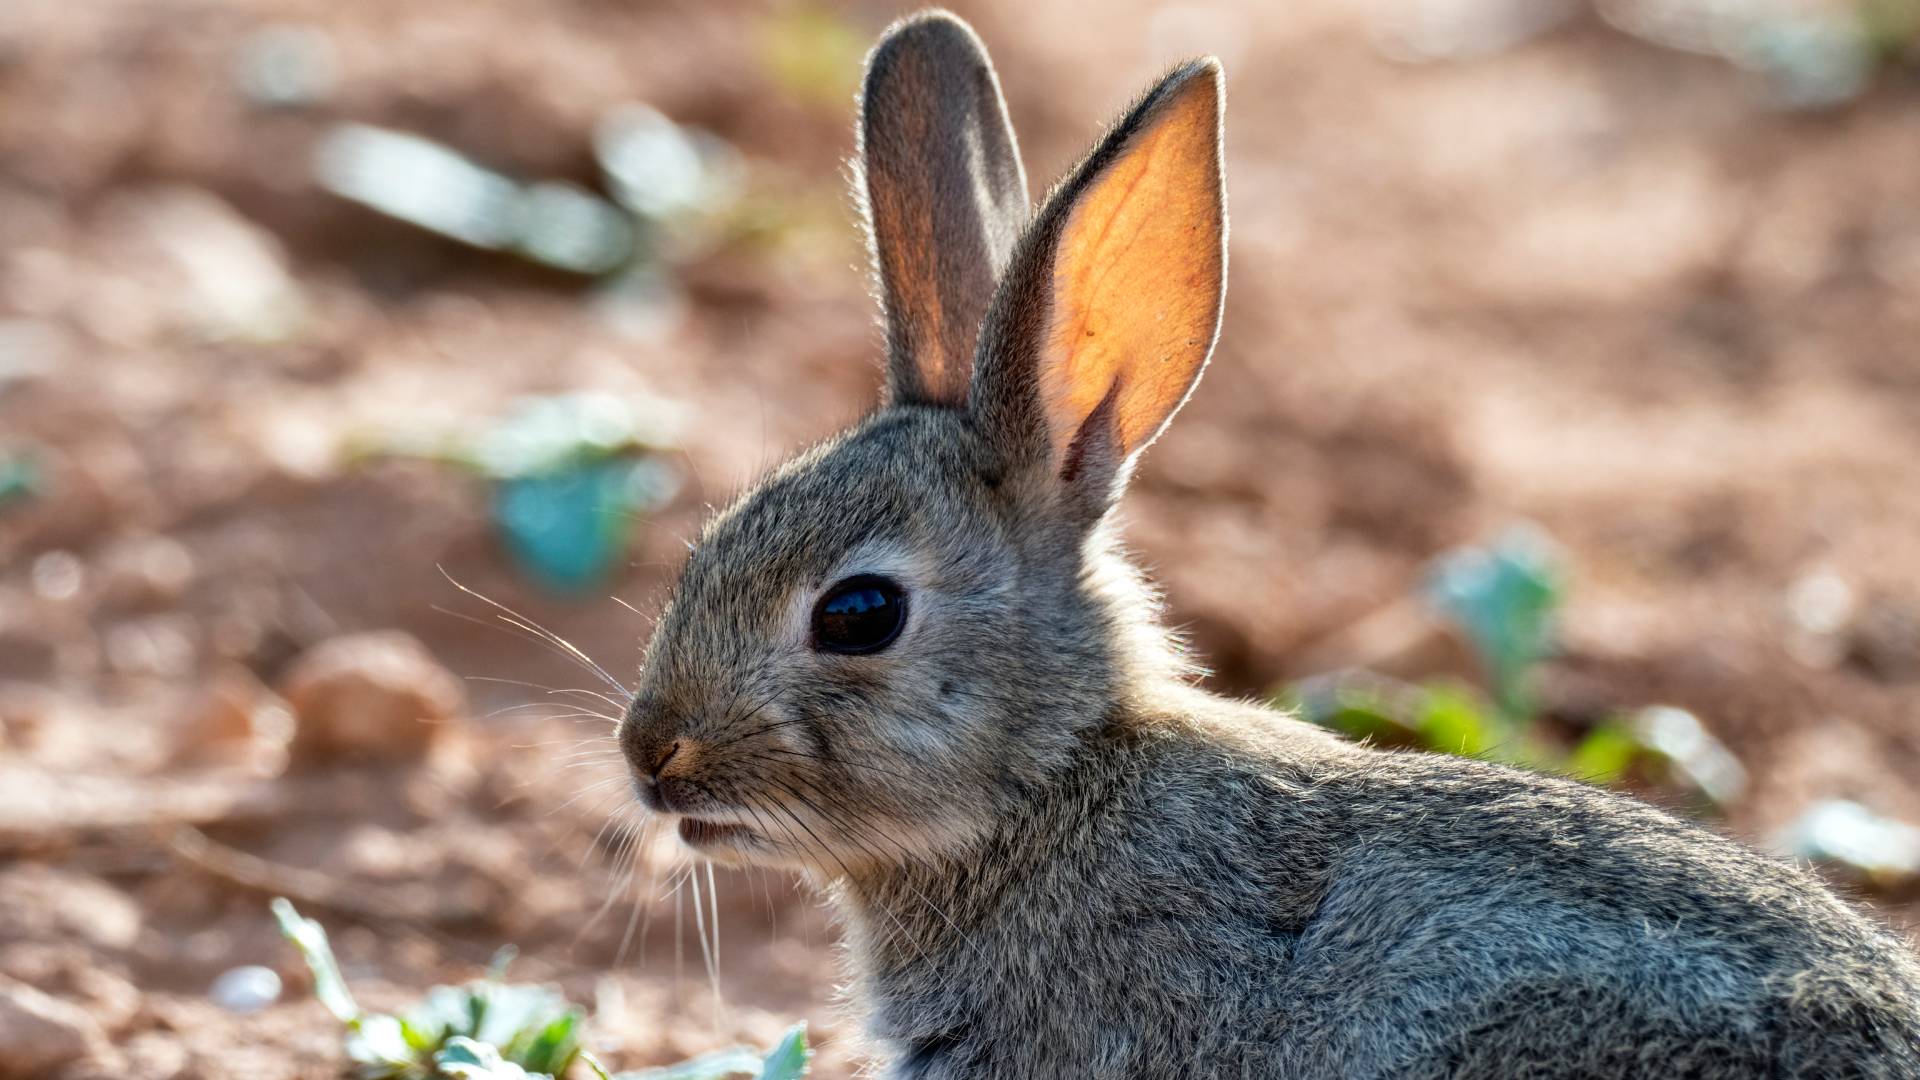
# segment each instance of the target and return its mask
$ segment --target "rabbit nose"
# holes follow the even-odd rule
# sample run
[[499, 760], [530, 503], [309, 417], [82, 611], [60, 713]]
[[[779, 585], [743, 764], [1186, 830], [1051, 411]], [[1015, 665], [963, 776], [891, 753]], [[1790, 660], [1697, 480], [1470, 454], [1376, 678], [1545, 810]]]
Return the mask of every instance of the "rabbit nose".
[[650, 776], [657, 780], [667, 765], [679, 752], [682, 745], [680, 741], [676, 740], [669, 744], [657, 753], [651, 767]]
[[678, 748], [678, 736], [673, 720], [658, 704], [647, 699], [637, 699], [628, 706], [616, 730], [616, 742], [636, 775], [655, 775]]

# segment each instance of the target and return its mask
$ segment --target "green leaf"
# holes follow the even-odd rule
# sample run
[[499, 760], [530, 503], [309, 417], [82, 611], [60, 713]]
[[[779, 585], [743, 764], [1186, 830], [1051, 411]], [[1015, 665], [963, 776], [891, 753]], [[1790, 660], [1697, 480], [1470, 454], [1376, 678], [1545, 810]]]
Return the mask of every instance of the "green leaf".
[[764, 1059], [761, 1054], [743, 1046], [711, 1053], [673, 1065], [625, 1072], [616, 1075], [614, 1080], [720, 1080], [727, 1077], [755, 1077], [762, 1071]]
[[1574, 748], [1564, 764], [1566, 773], [1576, 779], [1599, 785], [1609, 785], [1620, 783], [1642, 752], [1638, 740], [1629, 732], [1614, 724], [1604, 724], [1590, 731]]
[[1391, 744], [1401, 741], [1406, 727], [1395, 714], [1393, 707], [1383, 696], [1361, 687], [1341, 688], [1336, 696], [1334, 707], [1326, 716], [1322, 723], [1357, 741], [1373, 740]]
[[1451, 686], [1434, 686], [1425, 691], [1418, 726], [1422, 739], [1430, 749], [1470, 757], [1485, 755], [1498, 742], [1497, 725], [1483, 711], [1478, 700], [1469, 692]]
[[456, 1035], [435, 1057], [435, 1064], [442, 1075], [460, 1080], [531, 1080], [529, 1073], [518, 1065], [503, 1059], [495, 1047]]
[[528, 1069], [559, 1075], [565, 1073], [580, 1049], [580, 1028], [585, 1014], [572, 1009], [536, 1031], [523, 1049], [519, 1048], [509, 1056]]
[[[806, 1044], [805, 1027], [804, 1022], [788, 1030], [772, 1051], [764, 1055], [746, 1048], [734, 1048], [715, 1052], [674, 1065], [656, 1068], [622, 1072], [609, 1080], [722, 1080], [729, 1077], [753, 1077], [759, 1080], [796, 1080], [806, 1074], [811, 1054]], [[596, 1062], [583, 1055], [602, 1077], [606, 1075]]]
[[1462, 548], [1439, 557], [1432, 566], [1426, 591], [1432, 603], [1462, 629], [1485, 664], [1492, 679], [1494, 699], [1502, 712], [1517, 721], [1532, 713], [1532, 667], [1553, 649], [1557, 614], [1565, 596], [1563, 557], [1546, 535], [1530, 525], [1511, 528], [1489, 546]]
[[405, 1068], [419, 1064], [425, 1057], [409, 1044], [400, 1021], [395, 1017], [383, 1014], [368, 1014], [358, 1019], [346, 1041], [346, 1051], [350, 1060], [363, 1065], [394, 1067], [396, 1074], [404, 1075]]
[[435, 986], [429, 990], [426, 996], [407, 1011], [403, 1018], [405, 1023], [427, 1041], [430, 1049], [436, 1049], [448, 1038], [458, 1035], [472, 1036], [475, 1032], [473, 1022], [476, 1006], [468, 989], [463, 987]]
[[361, 1011], [341, 974], [324, 929], [317, 921], [301, 916], [286, 898], [275, 898], [269, 905], [282, 933], [299, 951], [313, 975], [316, 998], [344, 1024], [355, 1025], [361, 1016]]
[[538, 985], [512, 985], [484, 982], [470, 984], [467, 990], [484, 1003], [480, 1016], [481, 1021], [472, 1033], [474, 1038], [503, 1048], [509, 1057], [519, 1060], [515, 1048], [529, 1044], [553, 1021], [575, 1011], [556, 988]]
[[804, 1021], [790, 1029], [767, 1057], [759, 1075], [759, 1080], [796, 1080], [806, 1074], [811, 1054], [806, 1043], [806, 1029]]

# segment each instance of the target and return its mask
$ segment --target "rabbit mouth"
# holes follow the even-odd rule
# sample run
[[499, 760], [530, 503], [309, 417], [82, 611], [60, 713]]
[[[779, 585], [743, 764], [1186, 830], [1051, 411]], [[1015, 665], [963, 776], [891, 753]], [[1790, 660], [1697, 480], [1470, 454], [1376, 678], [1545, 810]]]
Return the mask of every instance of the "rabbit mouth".
[[708, 821], [682, 816], [677, 825], [678, 835], [682, 841], [695, 848], [706, 848], [724, 845], [730, 842], [747, 839], [751, 835], [746, 826]]

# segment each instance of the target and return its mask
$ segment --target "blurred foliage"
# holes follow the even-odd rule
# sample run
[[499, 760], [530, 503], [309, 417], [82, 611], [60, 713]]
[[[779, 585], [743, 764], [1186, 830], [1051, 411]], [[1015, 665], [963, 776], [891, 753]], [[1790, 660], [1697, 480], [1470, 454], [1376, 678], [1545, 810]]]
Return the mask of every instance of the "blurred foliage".
[[1746, 21], [1721, 34], [1717, 50], [1734, 62], [1764, 75], [1783, 105], [1810, 108], [1842, 104], [1866, 91], [1878, 70], [1892, 64], [1909, 64], [1920, 58], [1920, 0], [1843, 0], [1823, 5], [1752, 4]]
[[455, 151], [423, 137], [359, 124], [339, 126], [321, 143], [315, 160], [320, 184], [338, 196], [476, 248], [514, 253], [559, 270], [602, 275], [622, 268], [638, 257], [638, 232], [630, 217], [609, 201], [570, 184], [551, 182], [522, 184], [479, 165]]
[[[579, 1055], [584, 1011], [568, 1004], [557, 990], [548, 987], [507, 984], [502, 980], [513, 951], [502, 949], [487, 977], [458, 987], [434, 987], [422, 1001], [398, 1016], [365, 1012], [358, 1006], [340, 972], [324, 930], [316, 921], [299, 915], [287, 900], [275, 899], [271, 908], [283, 934], [297, 947], [313, 975], [316, 996], [347, 1028], [346, 1050], [354, 1075], [362, 1080], [428, 1080], [448, 1076], [562, 1076]], [[490, 1063], [494, 1071], [475, 1071]]]
[[1566, 596], [1566, 577], [1559, 549], [1539, 530], [1523, 526], [1509, 530], [1491, 545], [1458, 549], [1434, 559], [1423, 591], [1427, 601], [1471, 647], [1485, 675], [1487, 690], [1451, 678], [1410, 683], [1370, 673], [1349, 672], [1303, 681], [1286, 690], [1281, 699], [1310, 719], [1357, 740], [1493, 760], [1606, 785], [1633, 783], [1679, 789], [1702, 809], [1723, 808], [1743, 793], [1746, 777], [1738, 760], [1689, 712], [1659, 705], [1604, 719], [1568, 744], [1551, 738], [1538, 719], [1536, 686], [1539, 664], [1554, 652], [1557, 616]]
[[24, 501], [39, 493], [43, 482], [42, 472], [33, 456], [25, 453], [0, 455], [0, 510], [17, 501]]
[[1553, 649], [1555, 615], [1563, 599], [1562, 556], [1540, 530], [1517, 526], [1489, 547], [1466, 547], [1439, 558], [1430, 572], [1427, 593], [1431, 603], [1460, 625], [1489, 669], [1496, 704], [1508, 717], [1522, 718], [1532, 713], [1532, 678], [1534, 666]]
[[664, 417], [642, 418], [624, 402], [601, 394], [525, 399], [513, 413], [483, 436], [475, 448], [480, 470], [494, 481], [490, 517], [517, 563], [547, 586], [563, 592], [579, 592], [603, 581], [626, 551], [636, 518], [668, 502], [679, 486], [679, 471], [654, 452], [670, 440]]
[[1479, 57], [1512, 47], [1565, 24], [1590, 7], [1605, 23], [1626, 34], [1662, 47], [1717, 57], [1759, 76], [1771, 97], [1783, 107], [1809, 109], [1841, 105], [1865, 92], [1883, 68], [1920, 61], [1920, 0], [1407, 0], [1382, 6], [1382, 44], [1393, 54], [1415, 60], [1455, 60]]
[[[1492, 760], [1605, 785], [1652, 787], [1683, 794], [1696, 812], [1724, 810], [1745, 795], [1748, 778], [1743, 764], [1691, 711], [1668, 705], [1654, 705], [1607, 716], [1569, 741], [1552, 739], [1537, 712], [1534, 684], [1539, 664], [1552, 653], [1556, 616], [1565, 598], [1565, 577], [1556, 548], [1536, 530], [1511, 530], [1492, 545], [1448, 552], [1435, 560], [1424, 592], [1428, 601], [1472, 647], [1484, 672], [1489, 691], [1453, 679], [1411, 683], [1367, 672], [1346, 672], [1304, 680], [1282, 691], [1281, 701], [1309, 719], [1356, 740]], [[1888, 890], [1920, 881], [1920, 827], [1880, 816], [1856, 803], [1838, 800], [1816, 803], [1776, 838], [1775, 846], [1786, 853], [1829, 866], [1865, 885]]]
[[742, 165], [734, 148], [711, 133], [678, 125], [646, 104], [630, 102], [610, 110], [596, 125], [591, 147], [610, 197], [563, 180], [517, 180], [477, 163], [455, 149], [419, 135], [360, 124], [339, 124], [318, 145], [313, 166], [320, 185], [335, 195], [471, 247], [511, 254], [556, 270], [617, 280], [627, 275], [655, 273], [676, 234], [709, 232], [740, 194]]
[[1887, 890], [1920, 881], [1920, 827], [1877, 815], [1866, 807], [1848, 800], [1826, 800], [1814, 805], [1786, 829], [1776, 845], [1794, 855], [1845, 868], [1864, 884]]
[[233, 78], [242, 95], [253, 105], [265, 108], [302, 108], [320, 103], [332, 94], [338, 81], [337, 63], [331, 38], [316, 28], [294, 24], [271, 24], [250, 34], [234, 59]]
[[456, 987], [435, 987], [416, 1005], [398, 1015], [363, 1012], [344, 981], [323, 928], [317, 921], [302, 916], [282, 897], [270, 905], [283, 934], [295, 945], [312, 973], [316, 998], [347, 1027], [346, 1051], [352, 1076], [364, 1080], [555, 1080], [579, 1063], [600, 1080], [717, 1080], [742, 1076], [770, 1080], [795, 1080], [805, 1074], [809, 1057], [803, 1024], [791, 1028], [772, 1052], [759, 1053], [742, 1048], [721, 1051], [674, 1066], [611, 1074], [582, 1047], [587, 1015], [553, 987], [505, 983], [505, 973], [515, 951], [502, 948], [485, 978]]
[[489, 484], [489, 515], [515, 563], [542, 585], [562, 593], [578, 593], [602, 583], [625, 554], [637, 519], [670, 501], [682, 482], [679, 469], [664, 455], [675, 444], [680, 417], [670, 402], [587, 393], [522, 398], [506, 416], [474, 433], [464, 427], [448, 433], [413, 432], [359, 441], [353, 455], [418, 457], [442, 462], [475, 473]]
[[767, 70], [778, 88], [791, 97], [817, 107], [843, 111], [854, 96], [872, 35], [834, 11], [806, 3], [783, 7], [768, 15], [760, 28], [761, 50]]

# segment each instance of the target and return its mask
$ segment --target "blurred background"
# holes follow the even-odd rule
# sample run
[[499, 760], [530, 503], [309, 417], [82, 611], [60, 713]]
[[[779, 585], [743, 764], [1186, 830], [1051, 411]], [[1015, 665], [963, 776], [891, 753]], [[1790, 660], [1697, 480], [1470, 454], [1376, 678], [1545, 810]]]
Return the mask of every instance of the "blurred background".
[[[619, 695], [571, 651], [627, 680], [665, 586], [703, 516], [766, 466], [875, 401], [880, 343], [844, 177], [861, 55], [902, 6], [727, 0], [8, 0], [0, 26], [0, 1075], [214, 1077], [338, 1076], [341, 1034], [266, 911], [275, 895], [324, 922], [362, 1004], [394, 1009], [517, 944], [516, 977], [556, 984], [595, 1015], [588, 1044], [618, 1067], [653, 1065], [811, 1021], [820, 1076], [847, 1077], [858, 1059], [834, 1016], [833, 930], [815, 902], [775, 875], [721, 873], [698, 904], [671, 848], [641, 842], [606, 737]], [[954, 2], [993, 50], [1038, 194], [1145, 82], [1178, 57], [1212, 51], [1227, 65], [1232, 288], [1215, 365], [1127, 497], [1128, 532], [1222, 692], [1280, 700], [1361, 738], [1500, 758], [1621, 786], [1759, 845], [1805, 858], [1905, 928], [1920, 903], [1920, 105], [1915, 0], [1354, 0], [1115, 2]]]

